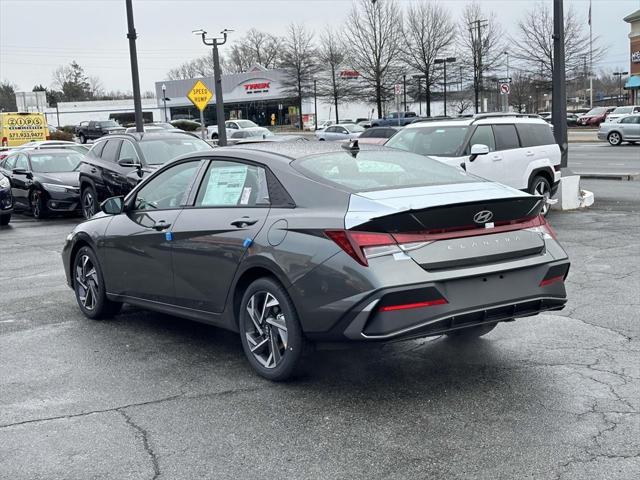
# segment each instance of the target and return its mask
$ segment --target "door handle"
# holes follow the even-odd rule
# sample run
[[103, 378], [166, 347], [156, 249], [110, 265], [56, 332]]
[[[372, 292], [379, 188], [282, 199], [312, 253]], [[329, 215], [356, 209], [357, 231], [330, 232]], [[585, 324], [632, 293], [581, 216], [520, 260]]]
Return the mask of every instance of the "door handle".
[[152, 228], [157, 231], [160, 231], [168, 229], [171, 225], [163, 220], [160, 220], [153, 225]]
[[498, 155], [493, 155], [492, 158], [493, 161], [498, 161], [502, 160], [502, 156]]
[[242, 217], [231, 222], [231, 225], [238, 227], [238, 228], [242, 228], [256, 224], [258, 221], [258, 219], [256, 219], [248, 217]]
[[527, 151], [525, 154], [525, 156], [529, 157], [534, 156], [534, 152], [531, 151]]

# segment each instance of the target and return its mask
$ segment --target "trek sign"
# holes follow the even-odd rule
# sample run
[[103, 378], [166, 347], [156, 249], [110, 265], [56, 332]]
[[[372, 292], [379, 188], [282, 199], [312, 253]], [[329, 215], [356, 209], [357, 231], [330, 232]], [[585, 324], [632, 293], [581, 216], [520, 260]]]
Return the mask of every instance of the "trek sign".
[[199, 79], [187, 95], [187, 98], [202, 112], [206, 107], [211, 99], [213, 98], [213, 94], [204, 83]]
[[256, 82], [254, 83], [250, 83], [244, 84], [244, 89], [247, 94], [260, 93], [267, 93], [270, 88], [270, 82]]

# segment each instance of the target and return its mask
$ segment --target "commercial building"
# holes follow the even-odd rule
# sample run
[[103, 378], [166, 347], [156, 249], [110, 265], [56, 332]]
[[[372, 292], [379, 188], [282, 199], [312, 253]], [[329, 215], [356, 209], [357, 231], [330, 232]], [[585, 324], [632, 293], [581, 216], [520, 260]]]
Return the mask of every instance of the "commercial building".
[[630, 56], [629, 77], [624, 88], [629, 91], [629, 100], [632, 105], [640, 104], [640, 8], [623, 19], [630, 24], [630, 32], [629, 36], [630, 42]]

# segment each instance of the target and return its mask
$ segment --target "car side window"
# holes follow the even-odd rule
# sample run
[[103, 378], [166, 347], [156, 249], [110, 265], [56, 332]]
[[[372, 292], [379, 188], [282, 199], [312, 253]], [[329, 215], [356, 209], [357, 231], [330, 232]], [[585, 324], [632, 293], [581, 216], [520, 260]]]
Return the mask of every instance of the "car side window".
[[195, 205], [197, 207], [253, 207], [270, 205], [270, 200], [265, 169], [258, 166], [229, 161], [212, 161], [204, 177], [197, 195]]
[[107, 161], [116, 162], [116, 156], [120, 147], [122, 140], [114, 140], [116, 139], [107, 141], [101, 156], [103, 160]]
[[508, 150], [520, 148], [518, 136], [514, 125], [494, 125], [493, 128], [496, 144], [496, 148], [498, 151], [503, 150]]
[[29, 170], [28, 162], [27, 157], [23, 154], [18, 154], [16, 158], [15, 166], [12, 168], [18, 168], [26, 170]]
[[133, 163], [137, 163], [137, 164], [141, 163], [137, 153], [135, 147], [131, 141], [124, 140], [118, 157], [118, 161], [125, 160], [129, 160]]
[[186, 201], [194, 179], [200, 165], [200, 160], [196, 160], [182, 163], [171, 167], [161, 173], [148, 181], [136, 194], [134, 206], [134, 210], [156, 210], [177, 208], [183, 205]]
[[330, 126], [326, 128], [325, 132], [328, 133], [334, 133], [335, 131], [335, 127]]
[[96, 157], [100, 157], [107, 142], [106, 141], [102, 141], [94, 144], [90, 151], [92, 155]]
[[344, 128], [340, 128], [338, 131], [338, 133], [344, 134], [348, 134], [348, 131]]
[[9, 171], [10, 171], [14, 168], [17, 156], [15, 155], [7, 158], [4, 163], [4, 168]]
[[485, 145], [489, 147], [489, 151], [495, 151], [496, 147], [495, 140], [492, 128], [490, 125], [481, 125], [476, 128], [469, 142], [468, 152], [472, 148], [470, 147], [476, 144], [481, 144]]

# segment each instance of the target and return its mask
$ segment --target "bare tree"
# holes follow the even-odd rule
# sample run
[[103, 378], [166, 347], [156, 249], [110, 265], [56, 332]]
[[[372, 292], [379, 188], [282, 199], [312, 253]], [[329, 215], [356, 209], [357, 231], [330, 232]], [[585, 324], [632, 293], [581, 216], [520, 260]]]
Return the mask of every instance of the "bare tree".
[[358, 79], [346, 77], [342, 74], [347, 64], [347, 56], [343, 40], [339, 32], [328, 27], [321, 35], [321, 45], [318, 52], [318, 60], [323, 69], [319, 74], [318, 96], [330, 99], [334, 103], [336, 124], [339, 120], [339, 104], [341, 100], [349, 99], [353, 92], [353, 85]]
[[426, 85], [425, 89], [426, 109], [427, 116], [431, 115], [430, 103], [431, 99], [431, 88], [438, 83], [441, 78], [440, 72], [436, 70], [434, 61], [451, 47], [455, 38], [455, 25], [449, 13], [445, 8], [438, 4], [423, 2], [409, 6], [405, 13], [403, 33], [404, 42], [403, 51], [403, 60], [411, 68], [421, 73], [425, 80]]
[[201, 77], [213, 76], [214, 71], [212, 55], [205, 55], [186, 62], [172, 69], [167, 72], [167, 80], [172, 80], [187, 79]]
[[284, 69], [286, 74], [282, 82], [282, 89], [285, 94], [296, 97], [298, 106], [298, 116], [299, 128], [303, 130], [302, 113], [302, 97], [310, 94], [313, 75], [318, 72], [317, 51], [313, 42], [314, 34], [302, 25], [293, 23], [289, 25], [282, 47], [280, 67]]
[[530, 74], [526, 74], [522, 72], [515, 72], [512, 76], [511, 87], [509, 97], [509, 103], [517, 112], [522, 113], [527, 112], [532, 103], [532, 99], [536, 96], [536, 81]]
[[[553, 12], [546, 3], [538, 2], [525, 14], [524, 19], [519, 22], [517, 39], [512, 40], [512, 55], [531, 71], [540, 72], [541, 76], [551, 78], [553, 71]], [[565, 60], [566, 70], [571, 73], [576, 74], [583, 70], [585, 56], [589, 56], [589, 34], [586, 27], [587, 22], [580, 18], [572, 5], [565, 12], [564, 24], [565, 34]], [[604, 50], [598, 46], [599, 40], [596, 36], [594, 40], [593, 58], [595, 62], [602, 57]]]
[[460, 115], [464, 114], [472, 110], [474, 105], [474, 101], [471, 97], [472, 92], [462, 92], [461, 96], [457, 94], [452, 103], [452, 107], [457, 114]]
[[227, 62], [227, 69], [234, 73], [246, 72], [253, 64], [258, 64], [266, 68], [275, 68], [279, 59], [282, 40], [274, 35], [252, 28], [247, 32], [246, 36], [236, 43], [231, 47]]
[[505, 46], [503, 39], [505, 35], [501, 25], [496, 21], [496, 15], [482, 11], [479, 1], [475, 0], [464, 8], [458, 28], [458, 56], [461, 63], [473, 67], [471, 70], [474, 87], [480, 96], [483, 89], [483, 77], [487, 74], [496, 71], [503, 66], [503, 61]]
[[358, 0], [353, 6], [348, 16], [345, 31], [346, 40], [350, 47], [350, 62], [352, 67], [359, 72], [365, 93], [376, 102], [378, 117], [383, 117], [383, 102], [390, 97], [393, 85], [400, 75], [398, 63], [402, 39], [402, 17], [397, 3], [393, 0], [379, 0], [373, 4], [370, 0]]

